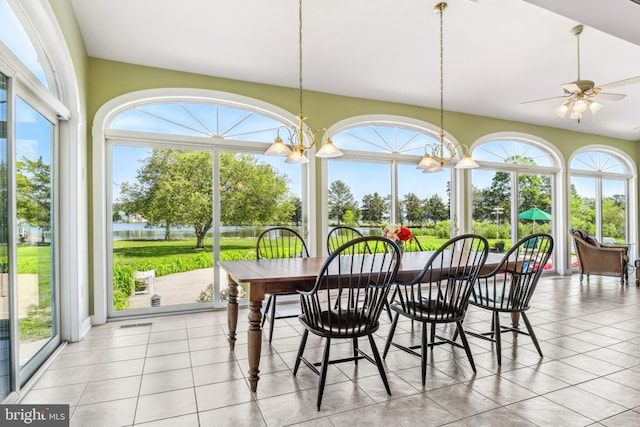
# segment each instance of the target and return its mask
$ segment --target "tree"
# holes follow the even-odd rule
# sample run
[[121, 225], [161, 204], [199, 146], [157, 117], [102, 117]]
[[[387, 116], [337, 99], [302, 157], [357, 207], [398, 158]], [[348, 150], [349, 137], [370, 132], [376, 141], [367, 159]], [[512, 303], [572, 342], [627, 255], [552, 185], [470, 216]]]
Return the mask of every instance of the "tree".
[[291, 199], [291, 203], [292, 203], [294, 207], [294, 211], [293, 215], [291, 219], [291, 222], [296, 225], [300, 225], [302, 222], [302, 200], [297, 196], [292, 196]]
[[511, 206], [510, 199], [512, 191], [512, 185], [510, 175], [509, 173], [497, 171], [493, 177], [491, 185], [489, 189], [482, 190], [482, 203], [477, 207], [478, 211], [474, 214], [476, 219], [485, 221], [490, 220], [494, 207], [500, 207], [504, 208], [504, 214], [506, 218], [510, 218]]
[[407, 221], [411, 224], [417, 223], [420, 224], [424, 220], [425, 216], [424, 204], [422, 200], [418, 198], [417, 194], [409, 193], [404, 196], [403, 201], [403, 207], [404, 215]]
[[295, 202], [288, 191], [288, 178], [284, 175], [280, 175], [271, 165], [259, 162], [253, 155], [235, 155], [231, 153], [222, 153], [221, 157], [220, 186], [221, 208], [221, 221], [225, 224], [248, 225], [260, 225], [271, 224], [276, 225], [289, 224], [294, 220], [296, 209]]
[[425, 210], [426, 218], [434, 222], [434, 227], [439, 221], [443, 221], [449, 219], [450, 213], [442, 199], [438, 194], [435, 194], [425, 201]]
[[341, 180], [333, 181], [329, 188], [328, 194], [329, 216], [335, 219], [339, 225], [340, 224], [343, 216], [349, 209], [355, 210], [357, 207], [352, 193], [349, 187]]
[[20, 161], [16, 162], [16, 178], [17, 192], [16, 196], [17, 208], [17, 217], [32, 226], [39, 227], [42, 231], [41, 241], [44, 242], [45, 238], [45, 232], [51, 229], [51, 165], [44, 163], [42, 155], [36, 160], [31, 160], [25, 157]]
[[372, 224], [378, 225], [383, 219], [386, 208], [386, 204], [384, 198], [380, 196], [376, 191], [374, 194], [368, 194], [363, 196], [362, 203], [362, 219]]

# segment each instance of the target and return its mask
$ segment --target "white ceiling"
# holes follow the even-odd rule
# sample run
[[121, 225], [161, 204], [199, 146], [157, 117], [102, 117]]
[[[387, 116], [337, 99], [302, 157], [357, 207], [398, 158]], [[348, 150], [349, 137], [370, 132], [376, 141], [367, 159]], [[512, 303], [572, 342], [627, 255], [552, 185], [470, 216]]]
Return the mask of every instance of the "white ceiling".
[[[444, 16], [445, 109], [640, 141], [640, 83], [609, 90], [628, 95], [621, 101], [600, 101], [605, 107], [593, 117], [588, 111], [580, 122], [558, 117], [551, 111], [561, 102], [554, 100], [522, 105], [526, 101], [563, 95], [561, 84], [577, 80], [576, 38], [569, 32], [578, 22], [586, 25], [581, 37], [581, 78], [593, 80], [597, 86], [640, 75], [640, 6], [628, 0], [449, 0]], [[298, 0], [72, 0], [89, 55], [94, 57], [234, 79], [292, 87], [298, 86]], [[343, 95], [439, 108], [439, 16], [432, 11], [436, 0], [303, 0], [304, 89]]]

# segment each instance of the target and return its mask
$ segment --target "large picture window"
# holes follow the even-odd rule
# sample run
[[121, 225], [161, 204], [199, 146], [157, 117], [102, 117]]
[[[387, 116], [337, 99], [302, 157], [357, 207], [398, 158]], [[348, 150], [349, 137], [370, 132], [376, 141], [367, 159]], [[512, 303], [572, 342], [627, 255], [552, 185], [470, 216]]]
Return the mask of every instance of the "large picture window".
[[256, 239], [266, 227], [281, 225], [292, 227], [307, 238], [306, 195], [302, 190], [304, 166], [285, 163], [281, 157], [271, 157], [263, 154], [284, 122], [281, 118], [247, 104], [243, 105], [218, 99], [191, 101], [178, 98], [174, 101], [144, 101], [115, 115], [106, 131], [106, 142], [110, 156], [111, 192], [109, 199], [110, 288], [108, 292], [110, 316], [141, 314], [150, 310], [171, 311], [223, 305], [227, 298], [226, 277], [218, 272], [215, 261], [221, 259], [241, 259], [255, 256]]
[[[473, 149], [473, 156], [482, 166], [478, 169], [472, 170], [472, 207], [473, 231], [486, 237], [496, 253], [506, 251], [519, 240], [531, 233], [548, 233], [554, 235], [555, 223], [554, 213], [558, 211], [555, 201], [561, 199], [554, 194], [555, 178], [558, 171], [557, 162], [554, 155], [540, 143], [520, 137], [501, 137], [486, 141]], [[551, 258], [547, 270], [555, 268]]]
[[424, 152], [425, 146], [437, 142], [437, 132], [426, 124], [420, 124], [398, 118], [392, 120], [386, 119], [362, 120], [338, 130], [332, 138], [336, 145], [345, 153], [343, 157], [328, 160], [326, 168], [327, 202], [325, 213], [327, 228], [324, 233], [338, 225], [348, 225], [356, 228], [365, 235], [381, 235], [383, 228], [390, 223], [400, 224], [410, 228], [424, 249], [435, 249], [450, 236], [455, 225], [451, 220], [451, 198], [452, 168], [445, 165], [444, 171], [436, 173], [424, 173], [416, 167]]
[[[629, 239], [630, 233], [630, 221], [629, 212], [630, 200], [629, 183], [632, 176], [628, 161], [619, 154], [604, 149], [588, 149], [574, 155], [570, 163], [570, 174], [571, 228], [584, 230], [604, 244], [629, 244], [632, 255], [638, 249], [634, 247], [634, 242]], [[572, 250], [571, 266], [577, 269], [577, 260]]]

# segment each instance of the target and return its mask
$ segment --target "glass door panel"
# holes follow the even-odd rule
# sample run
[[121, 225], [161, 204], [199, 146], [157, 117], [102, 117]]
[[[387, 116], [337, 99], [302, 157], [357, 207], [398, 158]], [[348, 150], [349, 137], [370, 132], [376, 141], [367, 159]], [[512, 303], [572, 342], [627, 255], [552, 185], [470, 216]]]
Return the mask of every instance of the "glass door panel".
[[[577, 176], [571, 176], [570, 198], [571, 210], [571, 229], [579, 229], [587, 231], [589, 235], [596, 236], [596, 178]], [[579, 266], [574, 246], [572, 241], [570, 264], [572, 270], [577, 270]]]
[[[254, 258], [258, 237], [265, 229], [275, 226], [282, 226], [291, 228], [303, 236], [310, 251], [313, 245], [309, 240], [307, 212], [303, 194], [303, 167], [299, 164], [289, 164], [284, 162], [284, 157], [228, 152], [220, 152], [219, 157], [219, 176], [220, 254], [220, 260], [249, 259]], [[226, 274], [220, 275], [220, 301], [228, 302], [228, 284]], [[240, 286], [238, 300], [245, 300], [247, 289]], [[286, 301], [288, 297], [279, 297], [278, 302]], [[297, 301], [297, 297], [292, 297], [293, 301]]]
[[113, 285], [111, 304], [112, 314], [125, 311], [194, 304], [211, 301], [213, 281], [213, 252], [212, 153], [205, 151], [166, 149], [138, 146], [112, 145], [112, 191], [111, 218]]
[[[393, 218], [392, 211], [391, 164], [333, 160], [328, 162], [328, 223], [330, 228], [339, 225], [356, 226], [364, 235], [381, 235], [384, 225]], [[399, 215], [397, 215], [396, 221], [400, 221]]]
[[552, 229], [552, 205], [550, 177], [536, 174], [518, 174], [518, 203], [519, 207], [518, 212], [518, 240], [530, 234], [537, 233], [551, 233]]
[[53, 189], [52, 150], [53, 124], [18, 97], [16, 105], [16, 160], [17, 244], [17, 283], [16, 290], [17, 298], [19, 334], [19, 365], [23, 366], [56, 334], [55, 309], [55, 291], [52, 244], [53, 214]]
[[413, 165], [401, 164], [398, 168], [398, 193], [402, 224], [410, 227], [413, 233], [420, 242], [422, 248], [426, 250], [435, 250], [451, 236], [450, 201], [451, 172], [449, 168], [445, 168], [443, 172], [433, 173], [424, 173]]
[[[553, 227], [551, 183], [551, 177], [549, 176], [534, 174], [518, 174], [518, 209], [517, 218], [518, 224], [518, 240], [523, 238], [528, 235], [535, 233], [544, 233], [553, 234]], [[545, 271], [553, 269], [553, 255], [544, 268]]]
[[4, 400], [10, 391], [11, 365], [10, 361], [11, 347], [11, 336], [9, 303], [8, 260], [9, 226], [8, 201], [9, 190], [8, 181], [7, 124], [7, 90], [8, 78], [0, 72], [0, 401]]
[[626, 237], [626, 212], [627, 208], [625, 182], [621, 180], [602, 179], [602, 206], [601, 210], [602, 214], [601, 228], [602, 242], [604, 244], [617, 245], [634, 243], [636, 242], [627, 242]]
[[512, 175], [508, 172], [474, 169], [472, 173], [472, 186], [473, 196], [472, 204], [473, 232], [481, 235], [487, 238], [493, 251], [501, 252], [510, 248], [512, 244], [512, 215], [516, 212], [512, 212]]

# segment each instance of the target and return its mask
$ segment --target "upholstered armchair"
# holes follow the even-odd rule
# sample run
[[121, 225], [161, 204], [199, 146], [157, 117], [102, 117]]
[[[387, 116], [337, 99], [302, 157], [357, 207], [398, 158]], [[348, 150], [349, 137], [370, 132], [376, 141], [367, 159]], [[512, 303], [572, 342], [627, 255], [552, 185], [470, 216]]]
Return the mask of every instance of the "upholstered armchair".
[[587, 232], [583, 230], [571, 229], [569, 232], [573, 238], [576, 253], [579, 264], [580, 280], [582, 281], [584, 273], [588, 279], [590, 274], [619, 276], [622, 285], [628, 278], [628, 273], [627, 271], [629, 259], [627, 246], [603, 246], [595, 239], [589, 236]]

